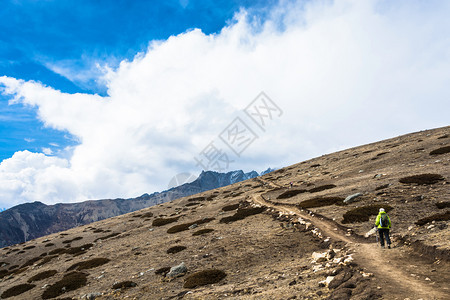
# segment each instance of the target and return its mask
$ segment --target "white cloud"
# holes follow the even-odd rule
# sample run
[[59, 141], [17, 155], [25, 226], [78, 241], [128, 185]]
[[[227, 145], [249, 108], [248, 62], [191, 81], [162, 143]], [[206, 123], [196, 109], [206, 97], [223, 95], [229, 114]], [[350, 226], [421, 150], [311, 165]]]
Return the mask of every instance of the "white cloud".
[[198, 29], [175, 36], [165, 41], [151, 42], [147, 51], [136, 56], [133, 61], [123, 61], [117, 70], [109, 70], [103, 78], [107, 83], [108, 97], [83, 94], [66, 94], [35, 82], [27, 82], [7, 77], [0, 77], [5, 93], [15, 95], [15, 100], [38, 107], [38, 117], [49, 127], [67, 131], [79, 138], [81, 144], [71, 149], [68, 158], [47, 157], [43, 154], [20, 152], [0, 164], [1, 199], [5, 199], [8, 206], [21, 202], [38, 200], [48, 203], [112, 197], [131, 197], [165, 188], [174, 175], [187, 171], [198, 173], [193, 157], [206, 147], [237, 116], [245, 117], [241, 111], [261, 91], [265, 91], [284, 111], [283, 115], [268, 125], [266, 133], [259, 130], [247, 120], [260, 137], [229, 167], [261, 170], [270, 166], [279, 167], [347, 146], [352, 146], [416, 130], [448, 125], [450, 48], [449, 4], [443, 1], [424, 4], [420, 1], [341, 1], [315, 1], [304, 5], [284, 1], [261, 27], [242, 11], [233, 23], [217, 34], [207, 36]]

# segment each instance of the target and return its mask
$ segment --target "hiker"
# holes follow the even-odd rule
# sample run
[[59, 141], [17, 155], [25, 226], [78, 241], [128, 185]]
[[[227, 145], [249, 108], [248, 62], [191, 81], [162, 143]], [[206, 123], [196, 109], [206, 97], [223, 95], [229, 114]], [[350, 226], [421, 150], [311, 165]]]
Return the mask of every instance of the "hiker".
[[291, 180], [290, 184], [290, 188], [294, 187], [293, 186], [293, 182]]
[[384, 248], [385, 246], [385, 238], [386, 240], [387, 246], [390, 250], [391, 246], [391, 243], [389, 235], [389, 231], [391, 227], [391, 222], [389, 217], [386, 213], [384, 209], [385, 208], [380, 208], [379, 213], [376, 219], [375, 226], [378, 230], [380, 241], [381, 247]]

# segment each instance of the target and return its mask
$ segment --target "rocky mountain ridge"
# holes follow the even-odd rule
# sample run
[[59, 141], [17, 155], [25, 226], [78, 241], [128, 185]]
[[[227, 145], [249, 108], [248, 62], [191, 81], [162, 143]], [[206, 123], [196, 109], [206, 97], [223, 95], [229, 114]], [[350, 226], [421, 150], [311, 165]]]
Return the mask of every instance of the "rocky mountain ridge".
[[93, 200], [77, 203], [46, 205], [40, 202], [26, 203], [11, 208], [0, 213], [0, 247], [4, 247], [10, 245], [20, 243], [46, 235], [120, 215], [170, 201], [176, 199], [232, 184], [259, 176], [256, 171], [245, 173], [241, 170], [224, 173], [210, 171], [203, 171], [195, 181], [181, 185], [162, 192], [157, 192], [150, 195], [144, 194], [136, 198], [124, 199], [113, 199]]

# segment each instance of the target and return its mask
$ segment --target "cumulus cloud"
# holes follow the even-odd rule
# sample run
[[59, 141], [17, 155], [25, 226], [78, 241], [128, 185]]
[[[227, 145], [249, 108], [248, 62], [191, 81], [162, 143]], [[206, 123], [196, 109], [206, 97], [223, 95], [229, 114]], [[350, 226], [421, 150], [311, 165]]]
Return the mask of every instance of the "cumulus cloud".
[[[80, 144], [67, 150], [65, 157], [49, 157], [43, 153], [19, 152], [0, 164], [0, 197], [6, 206], [37, 200], [49, 203], [116, 197], [131, 197], [165, 188], [173, 176], [182, 172], [198, 173], [200, 169], [194, 159], [212, 140], [234, 160], [229, 169], [261, 170], [268, 167], [280, 167], [332, 151], [417, 130], [448, 125], [450, 48], [449, 4], [443, 1], [424, 3], [420, 1], [343, 1], [281, 2], [264, 21], [243, 11], [237, 13], [234, 20], [217, 34], [206, 35], [197, 29], [160, 41], [150, 42], [147, 52], [138, 54], [132, 61], [122, 61], [117, 69], [107, 71], [103, 78], [107, 86], [107, 96], [84, 94], [67, 94], [36, 82], [0, 76], [3, 94], [12, 95], [12, 100], [36, 107], [39, 117], [46, 126], [69, 132], [80, 140]], [[239, 156], [234, 156], [217, 136], [236, 118], [240, 117], [259, 137]], [[284, 111], [282, 115], [273, 119], [262, 132], [242, 111], [262, 90]]]

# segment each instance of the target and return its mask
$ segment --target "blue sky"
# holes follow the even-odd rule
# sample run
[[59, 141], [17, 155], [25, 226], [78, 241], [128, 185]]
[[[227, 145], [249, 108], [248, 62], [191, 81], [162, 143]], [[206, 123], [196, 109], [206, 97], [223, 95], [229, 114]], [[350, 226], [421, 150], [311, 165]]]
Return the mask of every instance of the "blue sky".
[[[166, 189], [174, 176], [183, 173], [199, 174], [204, 169], [218, 170], [229, 171], [237, 169], [262, 171], [270, 167], [282, 167], [323, 154], [420, 130], [448, 126], [450, 71], [450, 2], [413, 0], [346, 0], [324, 1], [287, 0], [274, 1], [129, 1], [5, 0], [0, 11], [0, 208], [32, 201], [41, 201], [48, 204], [106, 198], [133, 197]], [[249, 111], [263, 103], [276, 108], [262, 127]], [[236, 148], [229, 132], [239, 127], [246, 129], [247, 136], [239, 136], [239, 141], [251, 141]], [[216, 159], [203, 167], [197, 161], [205, 162], [208, 153]]]
[[[193, 28], [201, 28], [204, 33], [208, 34], [220, 31], [239, 9], [245, 8], [254, 13], [264, 14], [276, 1], [252, 0], [201, 1], [183, 0], [157, 1], [137, 1], [119, 0], [113, 2], [105, 0], [98, 1], [82, 0], [78, 1], [60, 0], [7, 0], [2, 2], [0, 13], [0, 75], [27, 80], [35, 80], [66, 93], [96, 93], [105, 96], [106, 90], [104, 83], [98, 80], [100, 73], [93, 69], [97, 63], [115, 67], [124, 59], [131, 60], [138, 53], [146, 50], [151, 40], [162, 40]], [[46, 148], [56, 152], [68, 145], [75, 145], [78, 139], [67, 132], [44, 127], [41, 121], [37, 119], [35, 109], [18, 104], [11, 106], [7, 104], [10, 97], [0, 95], [0, 161], [10, 157], [17, 151], [24, 150], [39, 152]], [[61, 71], [58, 67], [67, 68], [67, 72]], [[70, 76], [73, 72], [80, 76]]]

